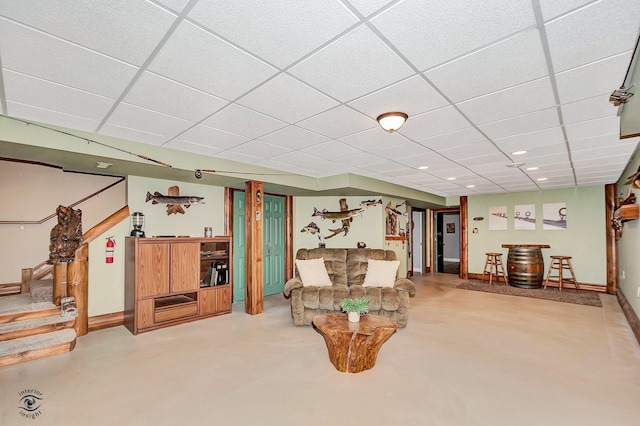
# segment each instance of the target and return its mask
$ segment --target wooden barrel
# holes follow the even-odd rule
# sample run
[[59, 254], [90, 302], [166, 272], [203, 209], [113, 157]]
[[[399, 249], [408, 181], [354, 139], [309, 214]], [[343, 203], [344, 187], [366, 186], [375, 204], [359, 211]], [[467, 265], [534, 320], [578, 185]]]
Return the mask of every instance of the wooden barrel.
[[528, 248], [516, 247], [509, 249], [507, 260], [507, 269], [509, 284], [516, 287], [525, 288], [538, 288], [542, 286], [544, 274], [544, 262], [541, 250], [540, 248]]

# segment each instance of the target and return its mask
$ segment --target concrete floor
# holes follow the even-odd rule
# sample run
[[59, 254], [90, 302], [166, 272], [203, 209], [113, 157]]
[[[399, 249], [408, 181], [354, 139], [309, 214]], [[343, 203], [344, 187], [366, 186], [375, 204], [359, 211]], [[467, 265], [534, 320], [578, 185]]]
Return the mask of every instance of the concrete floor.
[[[329, 361], [323, 338], [311, 327], [296, 327], [291, 324], [288, 302], [279, 295], [266, 297], [264, 315], [252, 316], [243, 313], [243, 304], [235, 304], [233, 314], [133, 336], [123, 326], [91, 333], [81, 338], [73, 352], [0, 369], [0, 425], [332, 425], [581, 425], [640, 425], [640, 349], [614, 297], [603, 295], [603, 308], [454, 289], [458, 278], [444, 273], [415, 277], [418, 293], [411, 301], [409, 324], [383, 345], [374, 369], [357, 374], [338, 373]], [[31, 423], [20, 416], [20, 391], [33, 388], [42, 394], [39, 417]]]

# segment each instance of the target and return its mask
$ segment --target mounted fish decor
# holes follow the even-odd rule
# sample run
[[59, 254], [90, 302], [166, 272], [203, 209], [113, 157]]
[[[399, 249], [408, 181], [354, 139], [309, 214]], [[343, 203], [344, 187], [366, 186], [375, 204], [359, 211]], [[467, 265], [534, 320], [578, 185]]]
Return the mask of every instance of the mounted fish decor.
[[152, 201], [152, 204], [167, 204], [167, 215], [180, 213], [184, 215], [185, 211], [182, 207], [188, 208], [193, 204], [204, 204], [204, 197], [190, 196], [179, 196], [179, 186], [173, 186], [168, 189], [168, 195], [163, 195], [157, 191], [152, 194], [148, 191], [146, 197], [146, 202]]
[[355, 209], [349, 209], [345, 198], [339, 199], [340, 207], [340, 211], [328, 211], [326, 208], [320, 211], [315, 207], [312, 217], [320, 216], [323, 219], [329, 219], [333, 222], [340, 220], [342, 221], [342, 225], [340, 228], [330, 229], [331, 234], [323, 238], [329, 239], [341, 233], [343, 233], [345, 237], [349, 233], [350, 223], [354, 217], [361, 214], [364, 210], [364, 207], [360, 207]]
[[378, 205], [379, 204], [383, 204], [382, 199], [377, 200], [377, 202], [374, 198], [373, 200], [369, 200], [361, 201], [360, 204], [361, 207], [369, 208], [370, 207], [374, 207]]
[[306, 232], [312, 235], [317, 234], [319, 240], [320, 238], [321, 240], [320, 229], [315, 222], [310, 222], [307, 226], [303, 227], [300, 232]]

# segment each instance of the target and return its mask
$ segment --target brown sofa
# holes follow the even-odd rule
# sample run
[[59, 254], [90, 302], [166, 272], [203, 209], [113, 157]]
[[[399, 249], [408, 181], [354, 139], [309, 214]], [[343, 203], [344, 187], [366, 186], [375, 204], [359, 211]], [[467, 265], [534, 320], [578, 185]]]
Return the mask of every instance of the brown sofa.
[[409, 279], [397, 277], [393, 288], [369, 287], [363, 287], [369, 259], [382, 260], [396, 260], [395, 251], [379, 249], [359, 249], [317, 248], [315, 249], [299, 249], [296, 256], [297, 259], [314, 259], [323, 257], [326, 268], [333, 285], [324, 287], [303, 286], [296, 267], [295, 276], [286, 283], [283, 292], [285, 297], [291, 299], [291, 312], [293, 323], [297, 325], [311, 325], [313, 316], [317, 314], [337, 311], [341, 311], [340, 301], [350, 297], [355, 298], [367, 296], [369, 300], [370, 313], [384, 315], [397, 323], [399, 327], [405, 327], [408, 321], [409, 301], [409, 296], [415, 294], [415, 285]]

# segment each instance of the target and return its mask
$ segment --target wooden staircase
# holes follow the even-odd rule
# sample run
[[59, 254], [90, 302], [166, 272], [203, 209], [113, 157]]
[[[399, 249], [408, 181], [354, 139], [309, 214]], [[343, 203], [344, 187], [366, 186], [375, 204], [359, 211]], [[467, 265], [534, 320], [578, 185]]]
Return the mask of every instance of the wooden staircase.
[[77, 334], [74, 328], [76, 316], [62, 316], [60, 307], [50, 302], [40, 302], [34, 301], [30, 293], [0, 298], [0, 367], [35, 359], [71, 351], [75, 347]]
[[[125, 206], [85, 233], [83, 244], [78, 248], [73, 262], [50, 265], [44, 262], [34, 268], [22, 269], [22, 283], [0, 284], [0, 341], [0, 367], [72, 351], [76, 344], [76, 338], [85, 335], [88, 330], [88, 243], [97, 238], [109, 229], [129, 217], [129, 208]], [[63, 316], [60, 304], [61, 298], [66, 296], [73, 297], [78, 311], [71, 316]]]

